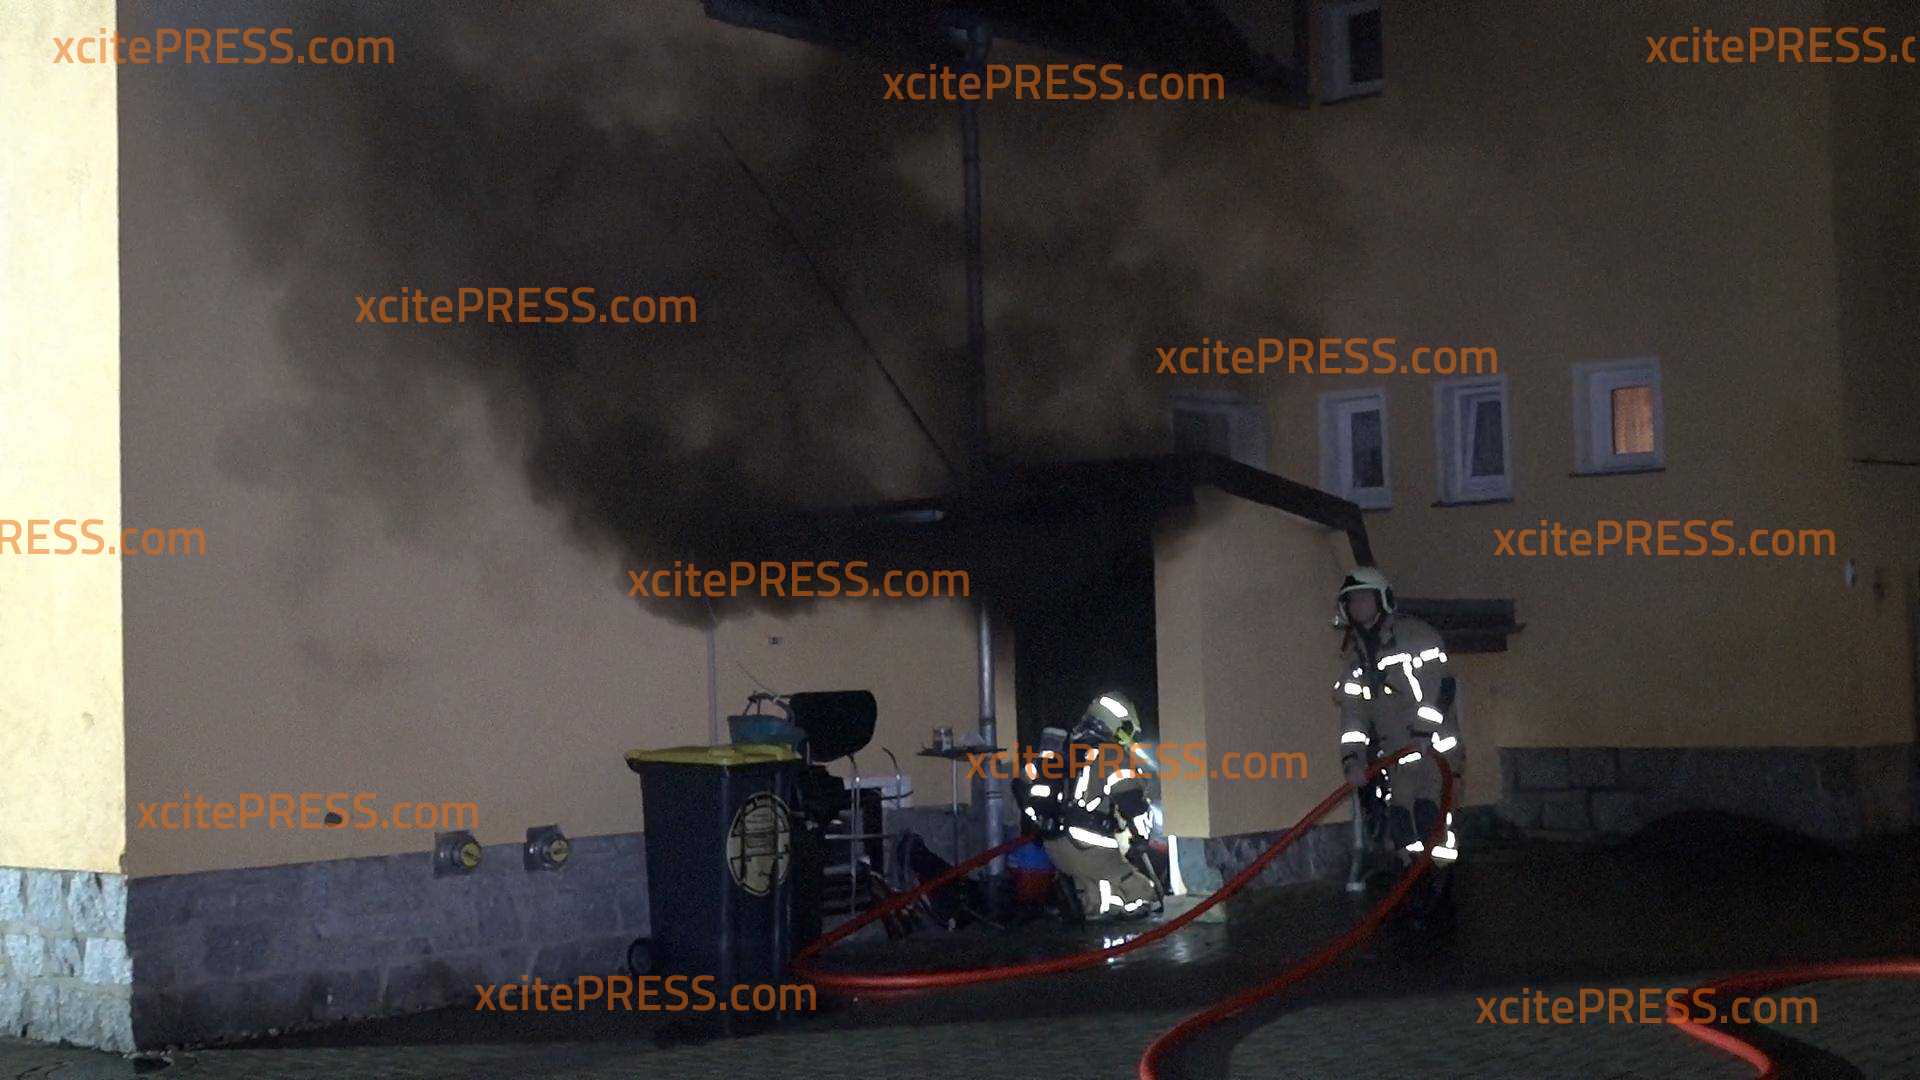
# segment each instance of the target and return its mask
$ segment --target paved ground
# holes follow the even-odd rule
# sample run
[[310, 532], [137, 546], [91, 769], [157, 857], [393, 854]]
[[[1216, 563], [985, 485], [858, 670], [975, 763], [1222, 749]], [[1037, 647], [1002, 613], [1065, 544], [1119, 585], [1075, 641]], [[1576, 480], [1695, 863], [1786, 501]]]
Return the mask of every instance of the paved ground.
[[[1398, 924], [1282, 999], [1199, 1039], [1177, 1064], [1187, 1077], [1743, 1077], [1751, 1070], [1657, 1023], [1479, 1024], [1476, 998], [1535, 991], [1572, 996], [1587, 987], [1669, 988], [1731, 971], [1824, 959], [1920, 954], [1920, 845], [1879, 843], [1841, 856], [1776, 839], [1714, 840], [1591, 851], [1540, 846], [1472, 852], [1459, 880], [1463, 917], [1453, 940], [1441, 946]], [[0, 1040], [0, 1076], [70, 1080], [147, 1075], [205, 1078], [333, 1077], [796, 1078], [1040, 1076], [1055, 1080], [1129, 1077], [1146, 1043], [1170, 1025], [1336, 936], [1362, 906], [1330, 885], [1255, 894], [1222, 906], [1227, 914], [1095, 970], [1046, 980], [827, 1004], [815, 1013], [730, 1032], [679, 1017], [445, 1012], [179, 1055], [166, 1064]], [[1814, 998], [1818, 1021], [1746, 1029], [1798, 1077], [1920, 1077], [1920, 992], [1911, 982], [1818, 983], [1782, 993]], [[1077, 950], [1139, 927], [1067, 933], [1044, 923], [1010, 934], [973, 932], [848, 945], [835, 963], [872, 970], [963, 966]]]

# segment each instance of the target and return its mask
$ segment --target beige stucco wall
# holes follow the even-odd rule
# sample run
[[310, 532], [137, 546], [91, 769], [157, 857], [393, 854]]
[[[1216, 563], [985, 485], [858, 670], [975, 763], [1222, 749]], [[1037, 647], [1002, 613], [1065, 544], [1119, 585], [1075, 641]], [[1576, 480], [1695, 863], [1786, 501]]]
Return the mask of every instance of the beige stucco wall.
[[[159, 304], [134, 303], [148, 352], [131, 378], [129, 430], [141, 445], [167, 451], [129, 459], [129, 517], [205, 528], [209, 554], [200, 560], [149, 559], [128, 565], [130, 816], [142, 801], [176, 798], [183, 787], [224, 799], [248, 791], [372, 791], [389, 800], [477, 802], [483, 843], [518, 841], [528, 826], [556, 822], [575, 836], [641, 829], [639, 783], [622, 762], [627, 749], [706, 743], [709, 731], [705, 632], [630, 603], [619, 558], [581, 550], [554, 511], [533, 501], [470, 390], [449, 383], [435, 393], [444, 415], [467, 418], [447, 469], [461, 491], [439, 514], [402, 531], [379, 508], [288, 468], [243, 484], [223, 467], [237, 433], [258, 453], [286, 463], [318, 450], [300, 429], [245, 429], [244, 419], [301, 393], [290, 372], [275, 362], [268, 319], [241, 317], [215, 349], [192, 313], [201, 303], [268, 311], [269, 288], [249, 284], [210, 247], [197, 252], [208, 272]], [[718, 639], [721, 715], [739, 708], [753, 687], [745, 672], [780, 690], [872, 688], [882, 705], [879, 736], [907, 765], [921, 802], [945, 798], [946, 773], [909, 756], [933, 723], [972, 727], [974, 652], [970, 611], [964, 603], [845, 603], [723, 621]], [[130, 865], [140, 875], [426, 850], [432, 835], [415, 831], [254, 829], [227, 831], [134, 830]], [[205, 384], [224, 388], [217, 403], [201, 396]], [[155, 242], [186, 246], [186, 233]], [[177, 424], [200, 410], [206, 423]]]
[[[1209, 775], [1205, 778], [1169, 765], [1162, 786], [1169, 832], [1178, 835], [1224, 835], [1290, 826], [1341, 783], [1337, 715], [1327, 689], [1339, 668], [1339, 634], [1331, 628], [1331, 599], [1352, 562], [1347, 536], [1262, 505], [1203, 489], [1190, 516], [1170, 520], [1156, 539], [1156, 604], [1162, 739], [1169, 745], [1203, 744]], [[1248, 778], [1244, 766], [1222, 768], [1224, 754], [1306, 753], [1306, 771], [1295, 778]], [[1498, 760], [1491, 744], [1470, 753], [1468, 769]], [[1470, 801], [1486, 802], [1490, 792], [1469, 790], [1461, 792]], [[1348, 809], [1342, 804], [1323, 820], [1346, 820]]]
[[1890, 741], [1920, 740], [1920, 612], [1920, 467], [1850, 464], [1838, 491], [1854, 509], [1853, 520], [1858, 522], [1853, 550], [1858, 581], [1848, 594], [1848, 608], [1858, 613], [1858, 624], [1849, 631], [1854, 640], [1866, 641], [1876, 665], [1863, 670], [1871, 682], [1860, 689], [1870, 716], [1907, 710], [1905, 735]]
[[[392, 537], [381, 515], [349, 499], [329, 500], [297, 485], [276, 492], [219, 483], [214, 432], [200, 428], [190, 440], [148, 430], [150, 439], [173, 439], [168, 469], [137, 469], [129, 506], [205, 527], [210, 554], [196, 561], [149, 560], [129, 567], [129, 712], [133, 802], [176, 798], [182, 786], [227, 799], [242, 791], [365, 790], [392, 799], [475, 801], [483, 843], [517, 841], [527, 826], [557, 821], [574, 836], [640, 829], [639, 783], [622, 762], [630, 748], [706, 743], [710, 730], [704, 629], [670, 622], [627, 600], [618, 562], [579, 551], [551, 512], [532, 503], [476, 422], [466, 454], [475, 473], [462, 510], [409, 541]], [[753, 615], [724, 620], [717, 636], [720, 715], [740, 709], [757, 679], [778, 690], [872, 688], [882, 709], [875, 741], [899, 754], [921, 803], [946, 800], [947, 770], [911, 756], [934, 723], [970, 730], [975, 714], [973, 623], [965, 602], [828, 602], [787, 615]], [[432, 839], [426, 832], [292, 831], [257, 828], [231, 832], [134, 831], [133, 869], [144, 874], [422, 850]], [[223, 384], [235, 413], [274, 395], [277, 375], [248, 349], [219, 353], [183, 347], [165, 359]], [[156, 417], [192, 407], [151, 382], [138, 397]], [[157, 339], [192, 342], [191, 327], [154, 328]], [[862, 767], [878, 772], [885, 758], [875, 751], [862, 755]]]
[[[1920, 374], [1910, 302], [1920, 278], [1910, 254], [1920, 237], [1920, 209], [1910, 195], [1911, 179], [1920, 163], [1920, 149], [1908, 135], [1920, 92], [1901, 65], [1881, 70], [1834, 70], [1828, 79], [1832, 89], [1835, 240], [1839, 295], [1838, 352], [1845, 386], [1847, 457], [1837, 494], [1845, 498], [1855, 525], [1852, 547], [1859, 575], [1853, 606], [1861, 619], [1854, 633], [1882, 645], [1874, 653], [1890, 652], [1920, 633], [1920, 419]], [[1920, 698], [1915, 685], [1920, 655], [1892, 656], [1891, 672], [1869, 670], [1878, 711], [1905, 701], [1910, 709], [1908, 739], [1920, 734]], [[1902, 26], [1907, 9], [1895, 3], [1829, 3], [1829, 24]]]
[[[1385, 97], [1300, 114], [1244, 102], [1202, 108], [988, 109], [989, 317], [1014, 324], [1044, 310], [1117, 372], [1151, 367], [1154, 343], [1317, 332], [1497, 346], [1514, 383], [1515, 504], [1432, 511], [1431, 388], [1411, 379], [1389, 388], [1396, 509], [1368, 517], [1377, 555], [1410, 595], [1515, 597], [1527, 626], [1508, 653], [1462, 660], [1470, 797], [1492, 793], [1485, 755], [1498, 745], [1880, 742], [1911, 738], [1911, 696], [1885, 692], [1906, 633], [1895, 603], [1841, 590], [1836, 562], [1623, 561], [1569, 568], [1493, 558], [1490, 530], [1545, 518], [1724, 516], [1766, 525], [1826, 526], [1842, 448], [1832, 223], [1832, 125], [1823, 72], [1800, 68], [1658, 69], [1641, 63], [1644, 35], [1675, 30], [1657, 9], [1553, 10], [1551, 33], [1501, 7], [1402, 5], [1391, 12], [1392, 89]], [[431, 503], [403, 516], [360, 496], [386, 464], [359, 448], [368, 433], [314, 428], [304, 383], [279, 356], [275, 310], [292, 272], [248, 264], [192, 166], [208, 150], [191, 124], [124, 135], [143, 140], [138, 234], [128, 236], [127, 520], [206, 529], [208, 557], [127, 564], [127, 701], [133, 801], [257, 790], [374, 790], [389, 798], [479, 801], [482, 840], [499, 843], [552, 820], [579, 835], [638, 827], [636, 785], [619, 760], [628, 747], [705, 740], [708, 722], [704, 634], [627, 604], [617, 557], [582, 550], [551, 508], [527, 495], [519, 447], [500, 443], [471, 388], [425, 381], [405, 387], [426, 413], [456, 418]], [[973, 726], [973, 627], [958, 604], [897, 613], [821, 605], [786, 620], [760, 616], [724, 627], [719, 705], [731, 712], [751, 687], [732, 659], [779, 689], [871, 687], [881, 699], [880, 742], [903, 756], [922, 806], [945, 793], [945, 768], [909, 757], [933, 725]], [[1328, 581], [1296, 594], [1203, 572], [1237, 551], [1287, 550], [1279, 526], [1234, 524], [1195, 555], [1161, 556], [1161, 713], [1196, 710], [1236, 739], [1251, 702], [1298, 685], [1299, 742], [1334, 753], [1324, 686], [1332, 642], [1292, 674], [1255, 646], [1296, 602], [1322, 626]], [[1568, 364], [1649, 353], [1664, 361], [1670, 467], [1659, 476], [1569, 480]], [[1079, 445], [1156, 405], [1151, 381], [1050, 362], [995, 367], [997, 438]], [[132, 869], [152, 873], [423, 849], [428, 837], [400, 833], [144, 832], [132, 836]], [[1308, 482], [1318, 475], [1313, 396], [1364, 382], [1271, 375], [1252, 389], [1272, 402], [1275, 470]], [[1176, 833], [1285, 825], [1294, 793], [1220, 788], [1168, 798]], [[914, 113], [927, 133], [901, 170], [940, 200], [958, 199], [951, 128]], [[921, 350], [958, 316], [934, 311], [927, 322], [870, 318], [888, 356]], [[1165, 268], [1131, 290], [1059, 266]], [[1098, 237], [1094, 248], [1033, 246], [1032, 237]], [[1002, 731], [1013, 732], [1010, 668], [1002, 668]], [[111, 86], [112, 69], [74, 69], [65, 78]], [[1696, 18], [1740, 22], [1744, 9], [1723, 3]], [[1168, 648], [1220, 637], [1219, 656]], [[1014, 332], [994, 347], [1024, 357]]]
[[[1842, 583], [1841, 560], [1865, 553], [1864, 523], [1839, 496], [1847, 456], [1838, 345], [1833, 166], [1829, 79], [1888, 75], [1804, 66], [1668, 67], [1643, 65], [1643, 36], [1677, 30], [1656, 8], [1556, 9], [1552, 33], [1494, 8], [1404, 6], [1393, 10], [1393, 85], [1386, 96], [1315, 112], [1299, 149], [1306, 170], [1349, 164], [1328, 214], [1349, 221], [1339, 272], [1286, 286], [1309, 291], [1323, 333], [1420, 343], [1495, 346], [1511, 383], [1513, 503], [1435, 509], [1434, 400], [1429, 377], [1270, 376], [1253, 389], [1271, 400], [1277, 470], [1302, 479], [1319, 476], [1316, 398], [1327, 391], [1385, 388], [1393, 509], [1366, 515], [1376, 555], [1406, 596], [1515, 598], [1525, 628], [1505, 653], [1468, 660], [1463, 723], [1474, 745], [1546, 746], [1863, 745], [1913, 739], [1907, 632], [1895, 610]], [[1739, 527], [1835, 528], [1839, 559], [1496, 559], [1492, 529], [1611, 518], [1732, 518]], [[1572, 479], [1571, 364], [1646, 355], [1662, 361], [1667, 471], [1652, 475]], [[1734, 6], [1689, 13], [1697, 25], [1746, 25]]]
[[[1911, 120], [1920, 104], [1920, 91], [1904, 64], [1876, 68], [1836, 68], [1829, 74], [1834, 122], [1831, 161], [1835, 184], [1836, 242], [1841, 299], [1839, 356], [1846, 379], [1847, 429], [1850, 456], [1920, 464], [1920, 364], [1915, 363], [1911, 297], [1920, 286], [1920, 270], [1909, 255], [1920, 242], [1920, 209], [1911, 197], [1911, 180], [1920, 165], [1920, 148], [1910, 136]], [[1829, 26], [1885, 26], [1893, 48], [1910, 30], [1910, 7], [1886, 0], [1834, 0], [1827, 4]]]
[[[1168, 518], [1154, 538], [1155, 630], [1161, 743], [1179, 745], [1205, 740], [1209, 699], [1205, 641], [1208, 625], [1206, 614], [1206, 584], [1215, 567], [1209, 533], [1194, 526], [1199, 516], [1197, 509]], [[1210, 835], [1212, 785], [1202, 782], [1165, 779], [1161, 788], [1165, 830], [1172, 835]]]
[[[448, 383], [431, 394], [446, 415], [460, 418], [444, 478], [461, 496], [407, 528], [349, 488], [335, 487], [351, 460], [296, 423], [302, 389], [272, 343], [270, 286], [251, 281], [219, 251], [216, 223], [187, 216], [176, 235], [129, 238], [129, 319], [140, 351], [127, 376], [128, 484], [128, 518], [204, 528], [208, 553], [197, 559], [146, 559], [127, 564], [129, 821], [141, 802], [178, 798], [183, 789], [226, 800], [245, 792], [370, 791], [384, 808], [394, 800], [476, 802], [482, 842], [519, 840], [527, 826], [556, 822], [576, 836], [639, 828], [638, 785], [622, 758], [633, 746], [705, 742], [707, 723], [704, 638], [626, 601], [618, 560], [581, 551], [552, 512], [534, 503], [468, 390]], [[132, 830], [130, 868], [141, 875], [427, 850], [431, 832], [255, 828], [230, 831]], [[167, 250], [194, 259], [204, 272], [187, 281], [158, 280], [151, 269]], [[261, 468], [235, 476], [233, 454], [257, 458]], [[232, 311], [232, 321], [211, 325], [195, 312]], [[253, 418], [280, 412], [285, 424], [260, 427]]]
[[[642, 828], [638, 781], [622, 762], [627, 749], [707, 742], [709, 719], [706, 630], [626, 599], [628, 557], [575, 533], [564, 500], [533, 494], [526, 447], [457, 364], [424, 362], [421, 352], [485, 348], [472, 334], [355, 335], [353, 294], [426, 283], [392, 276], [376, 254], [386, 236], [359, 230], [325, 194], [337, 177], [296, 175], [274, 203], [253, 202], [281, 157], [316, 140], [355, 143], [388, 117], [351, 114], [355, 93], [340, 89], [332, 111], [305, 114], [290, 105], [330, 72], [203, 67], [129, 70], [121, 133], [128, 180], [124, 239], [126, 512], [129, 521], [204, 529], [205, 557], [130, 562], [125, 583], [130, 867], [138, 876], [427, 850], [432, 835], [414, 830], [168, 830], [137, 827], [140, 805], [194, 793], [227, 800], [246, 792], [373, 791], [383, 809], [394, 800], [476, 803], [483, 843], [518, 842], [527, 826], [556, 822], [574, 836]], [[787, 617], [730, 617], [719, 631], [720, 711], [737, 710], [752, 686], [740, 666], [783, 690], [871, 688], [882, 705], [879, 737], [908, 765], [919, 802], [945, 801], [946, 769], [911, 757], [936, 722], [967, 731], [976, 723], [974, 630], [964, 604], [839, 606], [828, 600]], [[673, 71], [751, 56], [770, 84], [822, 58], [816, 50], [718, 26], [692, 6], [629, 13], [619, 32], [647, 41], [650, 75], [620, 118], [648, 136], [708, 107], [753, 162], [777, 161], [788, 117], [742, 109], [737, 85], [710, 97]], [[930, 456], [889, 395], [857, 438], [887, 451], [866, 479], [897, 495], [923, 494]], [[742, 187], [715, 202], [712, 218], [732, 223], [762, 204], [712, 138], [706, 112], [697, 133], [721, 168], [684, 188], [676, 151], [662, 184], [706, 199], [717, 176]], [[444, 57], [424, 38], [393, 69], [338, 72], [335, 88], [364, 78], [374, 98]], [[739, 245], [689, 227], [687, 234], [757, 264], [780, 235], [771, 220]], [[486, 38], [510, 65], [548, 49], [501, 28], [511, 14], [497, 13]], [[890, 356], [924, 344], [923, 328], [875, 320], [874, 336]], [[303, 334], [290, 295], [321, 295], [339, 323]], [[884, 384], [834, 354], [835, 377], [852, 372], [846, 398]], [[580, 213], [645, 214], [624, 194], [599, 207], [583, 194]], [[221, 106], [252, 95], [264, 103], [240, 125]], [[790, 301], [804, 310], [818, 287], [800, 274]], [[1011, 731], [1011, 677], [1001, 679], [1002, 712]], [[540, 85], [550, 105], [571, 69]], [[566, 40], [543, 16], [525, 29]], [[712, 332], [757, 322], [735, 314]], [[843, 422], [862, 415], [841, 400]]]
[[[127, 520], [205, 530], [205, 557], [137, 559], [125, 567], [129, 866], [137, 876], [429, 850], [428, 830], [170, 830], [138, 827], [140, 805], [192, 794], [231, 800], [246, 792], [369, 791], [383, 810], [396, 800], [476, 803], [482, 842], [518, 842], [528, 826], [557, 823], [574, 836], [641, 829], [639, 784], [622, 759], [631, 748], [706, 743], [709, 733], [706, 632], [628, 600], [623, 556], [581, 544], [559, 507], [536, 500], [526, 482], [526, 448], [503, 436], [475, 387], [419, 369], [392, 386], [438, 434], [429, 474], [399, 477], [374, 445], [393, 436], [375, 423], [336, 425], [280, 339], [281, 278], [251, 265], [193, 161], [206, 148], [172, 130], [122, 132], [140, 155], [124, 253], [128, 355], [124, 379]], [[734, 660], [781, 690], [872, 688], [881, 703], [881, 740], [903, 757], [922, 802], [945, 800], [946, 772], [909, 756], [936, 722], [967, 730], [975, 726], [974, 639], [966, 605], [822, 603], [788, 617], [729, 618], [720, 631], [721, 714], [739, 708], [752, 686]], [[388, 483], [416, 486], [412, 503], [372, 494]], [[351, 331], [351, 297], [340, 297], [342, 332]]]
[[[114, 5], [102, 0], [19, 0], [0, 9], [0, 218], [0, 519], [100, 518], [111, 524], [120, 518], [119, 347], [115, 69], [53, 63], [54, 39], [114, 26]], [[124, 850], [120, 559], [102, 556], [20, 554], [0, 549], [0, 866], [118, 871]]]

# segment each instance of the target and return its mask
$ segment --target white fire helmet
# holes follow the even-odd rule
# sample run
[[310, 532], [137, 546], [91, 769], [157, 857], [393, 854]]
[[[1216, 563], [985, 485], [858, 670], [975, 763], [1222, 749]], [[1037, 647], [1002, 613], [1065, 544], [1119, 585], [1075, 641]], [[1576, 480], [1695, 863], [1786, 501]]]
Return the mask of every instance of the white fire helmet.
[[1347, 610], [1346, 596], [1359, 591], [1370, 590], [1377, 592], [1382, 615], [1391, 615], [1395, 609], [1392, 586], [1386, 577], [1377, 567], [1361, 566], [1355, 568], [1345, 579], [1337, 595], [1339, 614], [1343, 621], [1350, 622]]

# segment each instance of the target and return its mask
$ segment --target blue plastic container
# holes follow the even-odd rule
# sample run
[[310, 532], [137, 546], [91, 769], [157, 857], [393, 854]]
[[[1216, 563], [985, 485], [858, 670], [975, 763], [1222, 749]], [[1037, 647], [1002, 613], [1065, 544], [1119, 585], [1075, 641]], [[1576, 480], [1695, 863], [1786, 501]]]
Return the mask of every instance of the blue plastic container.
[[1012, 870], [1022, 870], [1040, 872], [1053, 871], [1055, 867], [1042, 844], [1035, 842], [1021, 846], [1007, 855], [1005, 859], [1007, 866]]
[[735, 744], [754, 744], [783, 746], [798, 752], [807, 737], [805, 731], [780, 716], [756, 713], [730, 716], [728, 720], [731, 742]]

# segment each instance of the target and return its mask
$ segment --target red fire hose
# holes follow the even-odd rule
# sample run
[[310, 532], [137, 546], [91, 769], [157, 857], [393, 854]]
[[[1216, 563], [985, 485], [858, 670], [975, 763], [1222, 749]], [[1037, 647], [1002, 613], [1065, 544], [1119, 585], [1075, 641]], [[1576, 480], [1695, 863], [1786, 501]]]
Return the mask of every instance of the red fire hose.
[[1692, 1038], [1741, 1059], [1754, 1067], [1761, 1080], [1771, 1080], [1778, 1076], [1778, 1068], [1771, 1058], [1752, 1044], [1691, 1017], [1683, 1004], [1702, 991], [1730, 994], [1758, 994], [1800, 983], [1847, 978], [1920, 977], [1920, 959], [1904, 958], [1878, 961], [1844, 961], [1738, 974], [1695, 987], [1681, 1002], [1669, 1003], [1668, 1021]]
[[[1351, 782], [1334, 791], [1237, 875], [1186, 913], [1119, 945], [1044, 961], [949, 971], [870, 975], [818, 971], [812, 962], [819, 954], [855, 932], [1037, 838], [1020, 837], [976, 855], [917, 888], [897, 894], [807, 946], [793, 961], [792, 973], [830, 991], [880, 991], [968, 985], [1070, 971], [1094, 966], [1174, 934], [1215, 905], [1240, 890], [1353, 790]], [[1406, 747], [1375, 762], [1361, 778], [1364, 783], [1407, 754], [1426, 756], [1440, 771], [1442, 816], [1425, 839], [1424, 852], [1396, 886], [1341, 938], [1270, 979], [1180, 1022], [1153, 1042], [1139, 1061], [1139, 1080], [1159, 1080], [1158, 1066], [1175, 1047], [1199, 1032], [1305, 979], [1371, 936], [1432, 866], [1432, 850], [1445, 831], [1445, 814], [1453, 810], [1453, 775], [1445, 760], [1416, 747]], [[1804, 982], [1862, 977], [1920, 977], [1920, 959], [1839, 962], [1733, 975], [1695, 989], [1729, 993], [1759, 993]], [[1777, 1065], [1757, 1047], [1687, 1016], [1683, 1007], [1670, 1007], [1669, 1021], [1691, 1038], [1745, 1060], [1757, 1069], [1760, 1080], [1776, 1078]]]
[[[1387, 896], [1371, 908], [1366, 916], [1343, 936], [1310, 957], [1295, 964], [1268, 981], [1233, 996], [1175, 1025], [1152, 1043], [1139, 1061], [1139, 1080], [1159, 1080], [1159, 1065], [1174, 1048], [1203, 1030], [1303, 980], [1370, 937], [1431, 867], [1432, 851], [1444, 835], [1453, 806], [1454, 777], [1444, 758], [1409, 747], [1378, 760], [1361, 779], [1369, 780], [1390, 761], [1398, 761], [1410, 753], [1426, 755], [1438, 769], [1442, 778], [1441, 815], [1425, 839], [1421, 856]], [[1254, 870], [1298, 836], [1354, 787], [1348, 783], [1320, 804], [1250, 868]], [[1209, 904], [1228, 891], [1237, 889], [1249, 875], [1245, 871], [1219, 893], [1207, 899]]]
[[[1130, 940], [1107, 948], [1046, 960], [962, 970], [875, 975], [820, 971], [812, 963], [819, 954], [850, 935], [1037, 837], [1021, 837], [978, 854], [919, 887], [898, 894], [815, 941], [793, 959], [794, 975], [831, 991], [879, 991], [958, 986], [1051, 974], [1093, 967], [1157, 941], [1176, 932], [1252, 881], [1261, 871], [1351, 793], [1355, 785], [1349, 782], [1330, 794], [1249, 865], [1189, 911]], [[1453, 809], [1453, 776], [1444, 759], [1411, 745], [1378, 760], [1363, 774], [1362, 783], [1409, 754], [1428, 757], [1440, 771], [1442, 780], [1442, 815], [1426, 838], [1423, 853], [1390, 894], [1372, 908], [1365, 919], [1334, 944], [1268, 982], [1236, 996], [1181, 1023], [1154, 1042], [1139, 1064], [1142, 1080], [1156, 1078], [1156, 1062], [1182, 1040], [1309, 975], [1370, 936], [1431, 866], [1432, 849], [1446, 833], [1446, 814]]]

